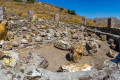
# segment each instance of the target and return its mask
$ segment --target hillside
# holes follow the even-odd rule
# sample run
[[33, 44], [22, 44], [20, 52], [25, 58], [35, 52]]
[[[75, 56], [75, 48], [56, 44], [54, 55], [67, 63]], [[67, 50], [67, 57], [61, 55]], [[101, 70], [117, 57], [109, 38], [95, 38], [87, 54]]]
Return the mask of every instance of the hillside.
[[[108, 20], [108, 18], [96, 18], [94, 19], [97, 23], [106, 24], [107, 24]], [[114, 17], [113, 16], [113, 20], [114, 22], [116, 27], [120, 27], [120, 20]]]
[[[58, 12], [60, 8], [60, 7], [49, 4], [42, 2], [38, 2], [34, 4], [29, 3], [25, 3], [15, 2], [7, 0], [8, 1], [0, 1], [0, 5], [6, 7], [7, 9], [7, 17], [13, 17], [11, 16], [16, 15], [20, 17], [27, 17], [27, 11], [29, 10], [33, 10], [38, 17], [45, 19], [54, 19], [54, 14]], [[67, 11], [67, 9], [63, 9], [62, 13], [61, 11], [60, 14], [60, 21], [70, 22], [75, 23], [81, 23], [81, 18], [82, 20], [81, 16], [77, 15], [73, 15], [66, 13]], [[94, 22], [94, 20], [88, 19], [87, 20], [87, 25], [92, 26], [106, 26], [106, 24], [102, 24]]]

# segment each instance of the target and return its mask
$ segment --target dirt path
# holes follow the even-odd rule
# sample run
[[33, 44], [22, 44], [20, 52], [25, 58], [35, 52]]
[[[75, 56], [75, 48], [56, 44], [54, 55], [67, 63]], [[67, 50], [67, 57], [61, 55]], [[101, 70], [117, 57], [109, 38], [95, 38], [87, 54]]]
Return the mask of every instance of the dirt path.
[[[53, 45], [48, 45], [50, 46], [46, 46], [44, 47], [39, 49], [35, 49], [36, 52], [47, 59], [49, 61], [49, 65], [47, 69], [47, 70], [51, 70], [51, 71], [55, 72], [59, 69], [60, 65], [67, 65], [71, 64], [66, 58], [67, 55], [69, 51], [66, 51], [55, 48]], [[97, 53], [93, 56], [83, 56], [81, 60], [77, 63], [75, 64], [85, 64], [86, 63], [90, 65], [95, 66], [95, 68], [102, 68], [103, 64], [103, 63], [105, 60], [109, 60], [113, 58], [108, 58], [110, 57], [106, 56], [106, 53], [110, 50], [109, 45], [107, 42], [102, 42], [101, 47], [98, 52], [99, 53]], [[117, 52], [116, 53], [117, 55]]]

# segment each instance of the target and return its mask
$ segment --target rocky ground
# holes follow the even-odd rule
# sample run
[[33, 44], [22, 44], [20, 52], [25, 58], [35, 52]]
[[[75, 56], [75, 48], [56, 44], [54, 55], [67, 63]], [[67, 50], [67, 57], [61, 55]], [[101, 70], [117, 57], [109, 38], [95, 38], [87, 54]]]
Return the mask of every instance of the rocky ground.
[[[118, 52], [114, 50], [116, 49], [116, 44], [114, 44], [114, 40], [112, 39], [108, 39], [108, 42], [105, 35], [97, 36], [96, 34], [86, 31], [86, 29], [82, 26], [78, 24], [67, 23], [61, 22], [57, 22], [49, 20], [45, 20], [39, 19], [35, 22], [30, 22], [26, 19], [21, 19], [16, 20], [9, 20], [8, 22], [8, 26], [6, 26], [8, 30], [7, 35], [8, 39], [7, 41], [1, 40], [0, 43], [1, 48], [0, 57], [0, 68], [1, 66], [0, 72], [1, 80], [53, 80], [107, 80], [112, 79], [111, 76], [116, 79], [113, 80], [119, 80], [118, 76], [117, 75], [119, 72], [119, 67], [116, 66], [118, 65], [114, 63], [110, 61], [110, 60], [115, 58], [118, 54]], [[73, 54], [73, 57], [76, 58], [79, 56], [82, 58], [80, 59], [79, 59], [77, 63], [73, 63], [71, 60], [70, 54]], [[93, 68], [91, 69], [86, 71], [79, 66], [83, 64], [86, 64]], [[75, 65], [80, 65], [75, 67], [72, 72], [70, 65], [72, 64]], [[72, 47], [74, 47], [76, 51], [71, 52]], [[64, 69], [68, 72], [61, 72], [60, 68], [64, 70]], [[78, 49], [76, 48], [82, 45], [82, 48]], [[63, 66], [68, 66], [68, 68], [63, 68], [65, 67]], [[83, 48], [83, 52], [81, 53], [80, 50], [81, 52]], [[107, 70], [109, 72], [104, 72]], [[83, 54], [82, 56], [79, 54]], [[77, 56], [74, 55], [76, 54]]]

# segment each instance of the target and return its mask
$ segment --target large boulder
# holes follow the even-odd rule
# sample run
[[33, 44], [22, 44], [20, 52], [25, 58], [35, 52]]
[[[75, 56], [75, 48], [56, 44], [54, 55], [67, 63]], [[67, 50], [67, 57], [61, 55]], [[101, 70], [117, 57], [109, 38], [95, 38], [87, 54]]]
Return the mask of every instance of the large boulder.
[[44, 68], [44, 69], [48, 67], [49, 63], [48, 64], [48, 60], [43, 57], [32, 51], [30, 53], [29, 51], [28, 61], [29, 63], [34, 65], [38, 68]]
[[15, 68], [17, 64], [17, 61], [19, 61], [19, 57], [17, 56], [20, 54], [10, 51], [4, 51], [4, 56], [3, 61], [6, 66], [9, 67]]
[[71, 64], [67, 66], [66, 65], [62, 65], [61, 68], [63, 72], [67, 72], [65, 71], [70, 72], [83, 71], [88, 71], [92, 69], [92, 66], [91, 66], [87, 64], [77, 65]]
[[6, 40], [7, 38], [7, 30], [5, 26], [7, 22], [7, 20], [3, 20], [0, 24], [0, 40]]
[[82, 45], [75, 47], [71, 47], [70, 54], [69, 52], [70, 60], [71, 61], [75, 63], [79, 61], [79, 59], [81, 59], [83, 55], [84, 51], [84, 49]]
[[94, 41], [88, 41], [86, 44], [86, 48], [90, 54], [95, 53], [98, 51], [99, 47], [98, 43]]
[[58, 40], [60, 41], [55, 42], [54, 46], [57, 48], [64, 50], [70, 50], [71, 46], [69, 43], [62, 40]]

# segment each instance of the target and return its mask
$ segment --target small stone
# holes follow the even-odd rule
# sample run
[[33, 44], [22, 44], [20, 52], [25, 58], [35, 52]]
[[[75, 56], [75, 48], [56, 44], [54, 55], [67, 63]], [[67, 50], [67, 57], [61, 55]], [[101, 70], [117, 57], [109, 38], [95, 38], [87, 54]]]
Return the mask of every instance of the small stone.
[[12, 50], [12, 45], [6, 44], [3, 46], [4, 51], [5, 50]]
[[111, 45], [110, 43], [110, 48], [114, 50], [116, 49], [116, 46], [113, 42]]
[[45, 35], [48, 37], [52, 37], [52, 34], [48, 33]]
[[46, 33], [44, 32], [40, 32], [40, 35], [43, 37], [47, 36], [46, 35]]
[[10, 40], [14, 39], [14, 33], [10, 31], [7, 33], [8, 40]]
[[113, 39], [109, 39], [108, 42], [110, 44], [114, 44], [114, 40]]
[[0, 60], [3, 59], [4, 55], [4, 54], [1, 50], [0, 52]]
[[52, 37], [47, 37], [47, 40], [50, 40], [51, 38]]
[[76, 34], [74, 34], [73, 36], [72, 34], [72, 39], [78, 39], [80, 37]]
[[42, 73], [37, 69], [33, 69], [33, 70], [27, 73], [28, 74], [27, 77], [28, 79], [32, 80], [36, 78], [37, 77], [41, 78], [42, 77]]
[[22, 39], [21, 42], [23, 44], [28, 44], [29, 43], [28, 40], [24, 39]]
[[35, 38], [36, 43], [37, 42], [42, 42], [43, 41], [42, 37], [38, 36]]
[[0, 47], [1, 49], [4, 43], [4, 40], [1, 40], [0, 43]]
[[52, 29], [48, 29], [48, 31], [47, 32], [51, 34], [52, 37], [54, 34], [54, 30]]
[[31, 36], [33, 37], [37, 36], [33, 33], [31, 33]]
[[112, 58], [113, 58], [117, 55], [112, 51], [110, 50], [107, 55]]
[[29, 29], [26, 27], [22, 27], [22, 31], [27, 31]]
[[19, 45], [17, 41], [13, 41], [12, 43], [13, 47], [18, 47]]
[[57, 32], [53, 35], [56, 37], [60, 37], [60, 33], [57, 33]]
[[106, 41], [107, 39], [107, 35], [101, 35], [101, 39], [102, 41]]

